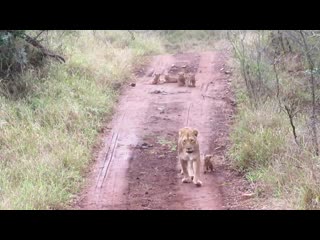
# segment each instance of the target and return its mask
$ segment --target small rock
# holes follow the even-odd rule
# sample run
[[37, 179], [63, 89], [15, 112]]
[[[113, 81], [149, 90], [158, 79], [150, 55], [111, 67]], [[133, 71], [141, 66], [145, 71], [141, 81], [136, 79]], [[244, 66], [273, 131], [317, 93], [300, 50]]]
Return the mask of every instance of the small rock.
[[157, 94], [161, 93], [161, 91], [159, 90], [155, 90], [150, 93]]
[[160, 112], [160, 114], [163, 114], [164, 112], [164, 108], [160, 107], [161, 108], [157, 108]]
[[140, 146], [143, 148], [153, 147], [153, 145], [151, 144], [149, 144], [145, 142]]
[[224, 69], [225, 68], [221, 68], [220, 71], [223, 71]]
[[250, 198], [254, 196], [256, 194], [252, 193], [245, 193], [241, 195], [245, 198]]
[[136, 85], [136, 83], [130, 83], [131, 88], [132, 87], [135, 87]]
[[225, 71], [225, 74], [231, 74], [231, 71]]
[[147, 196], [148, 192], [148, 191], [146, 191], [145, 193]]

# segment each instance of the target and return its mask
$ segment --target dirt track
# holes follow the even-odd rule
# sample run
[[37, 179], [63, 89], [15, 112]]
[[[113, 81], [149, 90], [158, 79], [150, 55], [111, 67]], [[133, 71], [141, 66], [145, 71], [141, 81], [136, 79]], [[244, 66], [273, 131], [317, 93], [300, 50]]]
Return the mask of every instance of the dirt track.
[[[245, 200], [240, 196], [247, 191], [247, 186], [236, 173], [229, 169], [227, 162], [224, 157], [227, 144], [229, 128], [234, 109], [233, 95], [230, 91], [230, 74], [225, 73], [226, 67], [227, 53], [219, 51], [197, 54], [184, 54], [155, 56], [149, 67], [137, 79], [135, 87], [126, 86], [122, 93], [113, 121], [109, 125], [103, 140], [104, 145], [99, 149], [99, 153], [88, 177], [87, 185], [74, 208], [79, 209], [248, 209], [245, 205]], [[200, 151], [204, 154], [210, 153], [216, 156], [215, 169], [213, 173], [201, 174], [202, 187], [198, 188], [192, 184], [182, 184], [177, 159], [176, 145], [179, 129], [185, 126], [197, 128], [199, 132]], [[155, 85], [150, 85], [152, 70], [163, 71], [171, 68], [173, 63], [178, 70], [184, 65], [188, 65], [188, 70], [196, 73], [196, 88], [179, 87], [174, 83]]]

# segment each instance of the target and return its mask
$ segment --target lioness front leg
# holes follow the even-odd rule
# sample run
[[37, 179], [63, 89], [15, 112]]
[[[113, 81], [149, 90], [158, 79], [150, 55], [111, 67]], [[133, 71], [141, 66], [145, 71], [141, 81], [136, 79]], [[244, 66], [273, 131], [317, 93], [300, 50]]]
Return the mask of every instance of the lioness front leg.
[[184, 160], [180, 160], [181, 165], [184, 176], [183, 180], [182, 178], [182, 183], [190, 183], [191, 181], [191, 180], [188, 173], [188, 162]]
[[191, 180], [195, 179], [194, 178], [194, 172], [193, 163], [192, 162], [194, 161], [188, 161], [188, 165], [190, 170], [189, 173]]
[[202, 186], [202, 183], [199, 179], [200, 175], [200, 161], [194, 161], [193, 164], [195, 171], [195, 176], [193, 180], [194, 184], [199, 187]]

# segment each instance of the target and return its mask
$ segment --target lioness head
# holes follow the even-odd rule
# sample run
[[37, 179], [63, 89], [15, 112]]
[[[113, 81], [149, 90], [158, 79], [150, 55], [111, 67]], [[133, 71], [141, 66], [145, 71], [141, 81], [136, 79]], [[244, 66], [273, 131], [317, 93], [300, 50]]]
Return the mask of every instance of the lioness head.
[[185, 151], [187, 153], [192, 153], [197, 150], [198, 146], [198, 142], [197, 138], [198, 134], [198, 130], [191, 128], [186, 127], [179, 130], [179, 142], [184, 152]]

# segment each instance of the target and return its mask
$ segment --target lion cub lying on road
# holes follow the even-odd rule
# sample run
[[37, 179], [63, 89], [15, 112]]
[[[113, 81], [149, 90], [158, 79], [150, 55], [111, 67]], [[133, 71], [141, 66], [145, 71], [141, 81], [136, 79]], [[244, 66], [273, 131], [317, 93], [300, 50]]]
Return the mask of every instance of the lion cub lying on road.
[[182, 180], [183, 183], [188, 183], [192, 181], [197, 186], [201, 186], [202, 182], [199, 180], [200, 174], [200, 157], [199, 144], [197, 139], [198, 133], [197, 129], [186, 127], [179, 130], [178, 149], [178, 156], [184, 176]]

